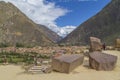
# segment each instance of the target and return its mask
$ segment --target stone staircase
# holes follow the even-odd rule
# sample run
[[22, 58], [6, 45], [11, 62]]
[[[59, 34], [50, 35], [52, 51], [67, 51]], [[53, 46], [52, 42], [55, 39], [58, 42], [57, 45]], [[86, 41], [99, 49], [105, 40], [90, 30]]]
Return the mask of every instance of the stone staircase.
[[28, 71], [30, 73], [43, 73], [43, 69], [42, 66], [33, 66], [29, 68]]
[[44, 65], [40, 66], [34, 66], [36, 65], [32, 66], [28, 69], [28, 73], [48, 73], [52, 71], [51, 66], [49, 64], [48, 66]]

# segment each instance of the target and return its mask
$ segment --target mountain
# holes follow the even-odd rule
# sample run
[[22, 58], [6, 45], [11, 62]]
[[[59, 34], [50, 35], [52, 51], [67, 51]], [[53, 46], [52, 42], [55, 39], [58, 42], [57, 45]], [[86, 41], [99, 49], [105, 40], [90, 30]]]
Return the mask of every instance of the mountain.
[[58, 26], [53, 24], [49, 24], [47, 27], [51, 30], [53, 31], [63, 38], [66, 36], [76, 28], [76, 26], [68, 26], [70, 25], [62, 27], [58, 27]]
[[65, 37], [77, 27], [74, 26], [64, 26], [66, 27], [61, 27], [58, 32], [58, 34], [64, 38]]
[[116, 38], [120, 36], [120, 0], [112, 0], [108, 5], [101, 10], [101, 12], [100, 12], [94, 16], [89, 19], [79, 26], [72, 32], [66, 37], [62, 40], [59, 42], [62, 43], [72, 44], [74, 45], [85, 44], [85, 45], [89, 43], [89, 38], [90, 36], [94, 36], [99, 38], [104, 42], [108, 44], [113, 44]]
[[62, 39], [62, 37], [61, 37], [56, 33], [51, 30], [45, 26], [43, 25], [38, 25], [40, 29], [41, 27], [42, 30], [45, 34], [46, 35], [50, 38], [48, 39], [50, 39], [55, 43], [56, 43]]
[[[18, 9], [12, 4], [10, 3], [6, 3], [2, 1], [0, 1], [0, 44], [5, 44], [14, 45], [18, 44], [31, 45], [39, 45], [43, 46], [48, 45], [52, 45], [56, 44], [53, 42], [59, 38], [59, 36], [57, 34], [51, 31], [47, 28], [42, 28], [45, 26], [39, 25], [39, 26], [32, 21], [28, 18]], [[53, 39], [49, 37], [52, 36], [57, 36], [57, 39], [55, 39], [56, 37]]]

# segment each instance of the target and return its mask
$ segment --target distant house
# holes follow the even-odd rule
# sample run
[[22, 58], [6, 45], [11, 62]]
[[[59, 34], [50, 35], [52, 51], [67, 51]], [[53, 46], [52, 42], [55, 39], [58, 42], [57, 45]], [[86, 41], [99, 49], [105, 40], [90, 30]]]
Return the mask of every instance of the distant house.
[[60, 72], [67, 73], [69, 73], [77, 67], [83, 63], [84, 57], [84, 56], [79, 54], [75, 54], [69, 55], [71, 54], [64, 54], [66, 55], [62, 55], [58, 57], [54, 57], [52, 60], [52, 66], [53, 70]]

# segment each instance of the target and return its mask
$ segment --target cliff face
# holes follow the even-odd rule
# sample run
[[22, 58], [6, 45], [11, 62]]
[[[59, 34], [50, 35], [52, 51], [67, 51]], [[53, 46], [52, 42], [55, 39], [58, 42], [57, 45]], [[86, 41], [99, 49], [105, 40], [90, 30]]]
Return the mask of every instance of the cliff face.
[[[39, 25], [39, 26], [29, 19], [18, 9], [13, 5], [10, 3], [6, 3], [2, 1], [0, 1], [0, 43], [6, 43], [12, 45], [16, 45], [14, 44], [19, 43], [27, 45], [39, 45], [43, 46], [48, 45], [54, 45], [54, 39], [50, 38], [51, 34], [52, 36], [53, 34], [54, 33], [54, 35], [58, 35], [52, 31], [46, 32], [50, 29], [46, 28], [44, 30], [42, 25]], [[60, 36], [56, 37], [58, 38]], [[52, 32], [52, 34], [50, 33]], [[48, 34], [49, 32], [49, 36]]]
[[103, 10], [88, 20], [82, 24], [76, 29], [66, 37], [62, 40], [61, 39], [60, 43], [77, 44], [75, 45], [80, 44], [88, 44], [89, 42], [89, 38], [90, 36], [94, 36], [99, 38], [103, 40], [102, 41], [107, 43], [108, 44], [113, 44], [114, 40], [118, 37], [120, 36], [120, 0], [113, 0], [104, 8], [103, 9]]

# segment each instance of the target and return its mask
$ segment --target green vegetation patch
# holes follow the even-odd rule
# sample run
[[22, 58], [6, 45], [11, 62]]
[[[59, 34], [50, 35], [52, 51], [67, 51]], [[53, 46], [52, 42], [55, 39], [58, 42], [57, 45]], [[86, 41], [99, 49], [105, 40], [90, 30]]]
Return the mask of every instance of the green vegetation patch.
[[10, 63], [15, 63], [16, 64], [21, 62], [24, 63], [29, 64], [33, 64], [34, 62], [34, 58], [39, 58], [46, 59], [50, 59], [50, 56], [48, 55], [43, 54], [31, 53], [19, 54], [21, 53], [14, 53], [10, 52], [10, 53], [9, 53], [4, 52], [0, 53], [0, 64], [3, 63], [7, 62]]

